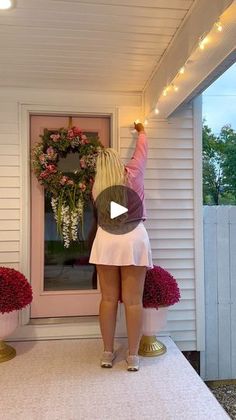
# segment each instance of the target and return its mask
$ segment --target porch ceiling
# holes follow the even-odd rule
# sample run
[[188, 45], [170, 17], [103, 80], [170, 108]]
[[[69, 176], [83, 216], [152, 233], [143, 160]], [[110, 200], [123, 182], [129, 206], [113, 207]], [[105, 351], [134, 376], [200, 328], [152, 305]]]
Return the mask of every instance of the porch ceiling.
[[157, 65], [182, 23], [195, 0], [114, 0], [17, 0], [17, 9], [10, 11], [0, 11], [0, 85], [7, 86], [68, 88], [98, 91], [116, 91], [129, 92], [142, 91], [153, 73]]

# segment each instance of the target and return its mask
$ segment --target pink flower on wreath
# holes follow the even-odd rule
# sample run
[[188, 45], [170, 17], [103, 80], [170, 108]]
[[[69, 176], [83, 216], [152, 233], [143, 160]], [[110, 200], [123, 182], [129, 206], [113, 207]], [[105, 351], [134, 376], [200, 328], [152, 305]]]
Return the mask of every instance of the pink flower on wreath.
[[83, 193], [86, 189], [86, 185], [83, 181], [83, 183], [79, 183], [79, 187]]
[[55, 142], [57, 142], [60, 138], [60, 134], [58, 133], [56, 134], [54, 134], [50, 135], [50, 138]]
[[51, 174], [47, 171], [49, 170], [46, 170], [42, 172], [41, 173], [39, 177], [39, 179], [44, 179], [49, 178], [47, 177]]
[[92, 186], [94, 182], [94, 178], [90, 177], [89, 181]]
[[63, 185], [64, 185], [68, 182], [69, 178], [66, 176], [62, 176], [62, 178], [60, 180], [60, 184]]
[[45, 164], [47, 160], [46, 161], [46, 157], [45, 154], [41, 154], [39, 157], [39, 160], [41, 164]]
[[54, 164], [50, 164], [46, 166], [46, 168], [49, 173], [49, 174], [54, 173], [58, 172], [57, 171], [57, 169], [55, 165]]
[[67, 185], [72, 185], [73, 186], [74, 185], [74, 181], [72, 180], [68, 180], [67, 183]]
[[72, 127], [69, 131], [68, 129], [67, 138], [71, 139], [75, 139], [74, 138], [81, 135], [81, 129], [78, 127]]
[[82, 169], [87, 167], [86, 163], [84, 158], [81, 158], [80, 161], [80, 166]]
[[75, 136], [73, 129], [69, 129], [71, 130], [68, 130], [67, 137], [69, 139], [73, 139]]
[[89, 140], [88, 140], [86, 135], [83, 134], [81, 137], [81, 144], [88, 144], [89, 142]]
[[73, 130], [75, 135], [78, 136], [82, 135], [81, 134], [81, 129], [78, 127], [73, 127], [72, 130]]

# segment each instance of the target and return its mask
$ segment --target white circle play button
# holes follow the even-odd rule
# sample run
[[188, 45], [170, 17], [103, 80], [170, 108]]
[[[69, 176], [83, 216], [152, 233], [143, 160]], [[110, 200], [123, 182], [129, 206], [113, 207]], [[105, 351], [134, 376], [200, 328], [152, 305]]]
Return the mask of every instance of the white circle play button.
[[111, 219], [113, 219], [119, 216], [128, 212], [128, 208], [125, 207], [113, 201], [111, 201], [110, 204], [110, 215]]
[[118, 185], [116, 186], [108, 187], [99, 194], [95, 202], [95, 206], [97, 211], [97, 222], [100, 227], [108, 232], [115, 234], [123, 234], [131, 231], [139, 224], [143, 217], [143, 208], [142, 201], [137, 193], [130, 188], [122, 185]]

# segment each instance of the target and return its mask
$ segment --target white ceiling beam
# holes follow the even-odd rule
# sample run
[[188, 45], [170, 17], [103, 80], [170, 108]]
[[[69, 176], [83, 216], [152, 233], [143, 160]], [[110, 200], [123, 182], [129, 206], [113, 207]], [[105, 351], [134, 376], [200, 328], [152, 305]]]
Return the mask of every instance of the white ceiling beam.
[[[226, 62], [230, 65], [235, 58], [234, 56], [236, 33], [236, 0], [214, 0], [209, 4], [209, 0], [197, 0], [187, 18], [177, 33], [174, 39], [146, 85], [143, 94], [144, 113], [146, 117], [152, 115], [157, 103], [160, 112], [160, 116], [165, 118], [169, 116], [182, 104], [187, 102], [214, 80], [222, 69], [222, 63], [227, 68]], [[215, 23], [222, 14], [224, 28], [222, 33], [215, 32], [206, 48], [202, 52], [197, 48], [200, 37], [210, 32]], [[179, 89], [178, 92], [172, 92], [165, 97], [162, 94], [164, 87], [170, 84], [178, 73], [179, 69], [188, 61], [184, 76], [178, 78]], [[188, 60], [191, 55], [191, 61]]]

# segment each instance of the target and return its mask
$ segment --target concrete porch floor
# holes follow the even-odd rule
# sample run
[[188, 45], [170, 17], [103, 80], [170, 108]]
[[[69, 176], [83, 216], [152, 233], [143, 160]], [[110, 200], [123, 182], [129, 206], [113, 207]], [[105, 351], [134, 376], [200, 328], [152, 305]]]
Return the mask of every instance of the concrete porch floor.
[[206, 419], [222, 420], [230, 418], [175, 344], [171, 338], [166, 336], [159, 339], [167, 346], [167, 353], [161, 356], [152, 358], [141, 358], [141, 366], [139, 372], [127, 372], [125, 358], [127, 339], [116, 339], [115, 348], [119, 350], [113, 369], [100, 369], [99, 360], [102, 348], [102, 339], [80, 339], [14, 342], [10, 343], [17, 351], [17, 357], [0, 365], [1, 391], [0, 400], [1, 420], [102, 420], [108, 419], [113, 420], [123, 419], [132, 420], [142, 419], [151, 420], [201, 420]]

